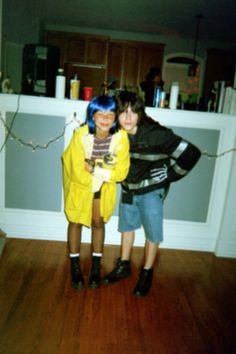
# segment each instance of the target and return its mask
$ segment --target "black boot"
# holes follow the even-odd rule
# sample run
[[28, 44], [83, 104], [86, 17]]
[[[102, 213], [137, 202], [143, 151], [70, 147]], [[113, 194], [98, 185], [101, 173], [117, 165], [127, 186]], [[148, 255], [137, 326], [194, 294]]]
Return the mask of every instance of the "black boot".
[[120, 280], [121, 279], [129, 277], [131, 273], [130, 261], [126, 260], [121, 260], [120, 257], [117, 261], [117, 264], [113, 270], [103, 278], [103, 283], [106, 284], [111, 284], [116, 282]]
[[75, 289], [80, 289], [84, 287], [84, 281], [82, 273], [80, 268], [79, 257], [72, 257], [71, 260], [71, 281], [72, 287], [77, 288]]
[[100, 269], [100, 265], [101, 257], [95, 256], [93, 256], [92, 259], [92, 267], [90, 276], [89, 280], [89, 284], [88, 284], [90, 288], [97, 288], [100, 286], [101, 282]]
[[152, 283], [153, 269], [146, 269], [142, 268], [140, 272], [139, 279], [133, 291], [133, 294], [140, 297], [147, 295], [151, 287]]

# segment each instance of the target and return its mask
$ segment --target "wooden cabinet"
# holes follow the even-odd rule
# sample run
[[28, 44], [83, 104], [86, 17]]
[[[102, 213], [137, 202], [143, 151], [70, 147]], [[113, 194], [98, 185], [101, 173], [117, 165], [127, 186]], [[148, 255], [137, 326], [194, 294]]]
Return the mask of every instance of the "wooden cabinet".
[[60, 48], [60, 66], [65, 69], [67, 80], [67, 85], [69, 88], [69, 80], [76, 73], [85, 86], [93, 86], [96, 94], [100, 93], [104, 81], [108, 81], [111, 78], [116, 78], [118, 81], [118, 87], [123, 88], [136, 88], [145, 77], [152, 66], [162, 67], [164, 44], [147, 43], [135, 41], [117, 40], [112, 40], [105, 36], [86, 34], [73, 33], [57, 31], [47, 31], [45, 34], [45, 43], [55, 45]]
[[93, 66], [87, 66], [77, 65], [69, 63], [67, 66], [66, 70], [67, 84], [67, 95], [69, 98], [70, 83], [70, 79], [77, 75], [77, 76], [80, 81], [80, 98], [83, 99], [83, 87], [89, 86], [88, 87], [93, 87], [93, 96], [96, 96], [100, 94], [102, 90], [102, 85], [105, 80], [105, 69], [102, 67], [97, 66], [91, 67]]
[[162, 68], [164, 44], [152, 44], [140, 42], [128, 41], [110, 41], [108, 51], [108, 63], [107, 74], [108, 78], [113, 77], [117, 78], [119, 82], [119, 86], [122, 88], [126, 87], [129, 88], [136, 88], [139, 84], [145, 77], [149, 71], [150, 67], [157, 66]]
[[214, 86], [214, 81], [225, 81], [232, 85], [234, 80], [236, 60], [236, 50], [216, 49], [209, 49], [207, 52], [207, 57], [205, 73], [204, 91], [204, 95], [207, 97]]
[[107, 62], [108, 42], [108, 38], [106, 37], [99, 37], [95, 36], [93, 37], [89, 36], [88, 38], [87, 36], [87, 54], [86, 52], [85, 62], [88, 64], [98, 64], [106, 66]]
[[83, 86], [92, 86], [94, 95], [97, 95], [101, 92], [102, 84], [105, 80], [107, 63], [108, 43], [108, 37], [102, 36], [55, 31], [46, 31], [45, 40], [47, 44], [52, 43], [60, 48], [61, 55], [60, 60], [60, 66], [65, 69], [66, 79], [66, 96], [69, 97], [70, 83], [70, 79], [77, 75], [81, 82], [81, 98], [83, 98]]
[[73, 62], [76, 63], [106, 65], [107, 59], [108, 37], [104, 36], [91, 35], [74, 33], [65, 32], [59, 31], [47, 31], [45, 35], [45, 43], [50, 44], [57, 45], [61, 51], [61, 63], [69, 63]]
[[107, 57], [107, 47], [108, 45], [106, 37], [93, 36], [87, 35], [81, 36], [78, 35], [74, 36], [68, 36], [67, 53], [67, 62], [73, 62], [87, 64], [106, 65]]
[[163, 54], [165, 45], [163, 44], [162, 44], [143, 43], [141, 47], [140, 69], [140, 81], [144, 80], [151, 67], [159, 67], [161, 70], [163, 63]]
[[118, 81], [118, 87], [122, 87], [123, 66], [124, 58], [124, 47], [123, 42], [114, 41], [109, 41], [108, 52], [107, 73], [107, 78], [105, 79], [109, 80], [111, 78], [116, 78]]
[[78, 36], [79, 35], [73, 36], [73, 35], [68, 38], [68, 34], [67, 36], [66, 55], [66, 61], [67, 63], [72, 62], [85, 63], [86, 61], [86, 37]]
[[140, 70], [140, 62], [141, 56], [140, 58], [141, 49], [139, 44], [131, 43], [129, 43], [125, 45], [124, 65], [122, 85], [123, 87], [132, 88], [136, 87], [137, 86], [139, 82]]
[[67, 45], [66, 36], [62, 34], [60, 33], [62, 32], [52, 31], [47, 31], [46, 30], [44, 40], [46, 45], [47, 44], [57, 46], [60, 50], [60, 64], [59, 64], [61, 68], [64, 68], [64, 64], [66, 61]]

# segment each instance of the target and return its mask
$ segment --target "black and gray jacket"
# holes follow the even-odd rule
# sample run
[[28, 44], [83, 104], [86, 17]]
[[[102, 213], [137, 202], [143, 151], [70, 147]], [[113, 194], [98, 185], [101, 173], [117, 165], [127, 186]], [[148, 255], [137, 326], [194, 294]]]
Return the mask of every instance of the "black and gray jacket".
[[167, 192], [171, 182], [177, 181], [187, 175], [197, 162], [201, 155], [200, 150], [195, 146], [174, 133], [172, 130], [161, 125], [150, 118], [148, 118], [139, 126], [136, 135], [129, 135], [131, 164], [129, 172], [126, 180], [122, 182], [122, 189], [129, 194], [143, 194], [157, 189], [164, 188]]

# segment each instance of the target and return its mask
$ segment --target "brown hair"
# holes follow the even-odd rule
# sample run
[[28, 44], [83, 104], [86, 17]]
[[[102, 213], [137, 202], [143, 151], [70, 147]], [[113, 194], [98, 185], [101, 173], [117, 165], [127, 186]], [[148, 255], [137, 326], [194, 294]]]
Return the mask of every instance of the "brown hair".
[[121, 92], [120, 90], [116, 96], [118, 105], [117, 106], [117, 111], [118, 115], [126, 111], [129, 106], [130, 106], [133, 112], [138, 114], [138, 123], [139, 125], [140, 121], [147, 118], [147, 116], [145, 112], [145, 106], [144, 102], [141, 97], [137, 94], [126, 90], [122, 90]]

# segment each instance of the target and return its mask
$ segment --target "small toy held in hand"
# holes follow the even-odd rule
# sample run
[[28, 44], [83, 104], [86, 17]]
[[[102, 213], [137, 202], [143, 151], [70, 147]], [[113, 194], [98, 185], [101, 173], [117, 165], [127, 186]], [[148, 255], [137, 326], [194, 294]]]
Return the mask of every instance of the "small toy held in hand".
[[104, 155], [103, 160], [106, 167], [107, 167], [107, 165], [110, 167], [114, 166], [117, 162], [117, 156], [115, 154], [107, 153], [108, 154]]
[[88, 170], [86, 167], [85, 165], [85, 168], [88, 172], [93, 173], [95, 165], [95, 161], [91, 159], [85, 159], [85, 161], [88, 165], [90, 169]]

